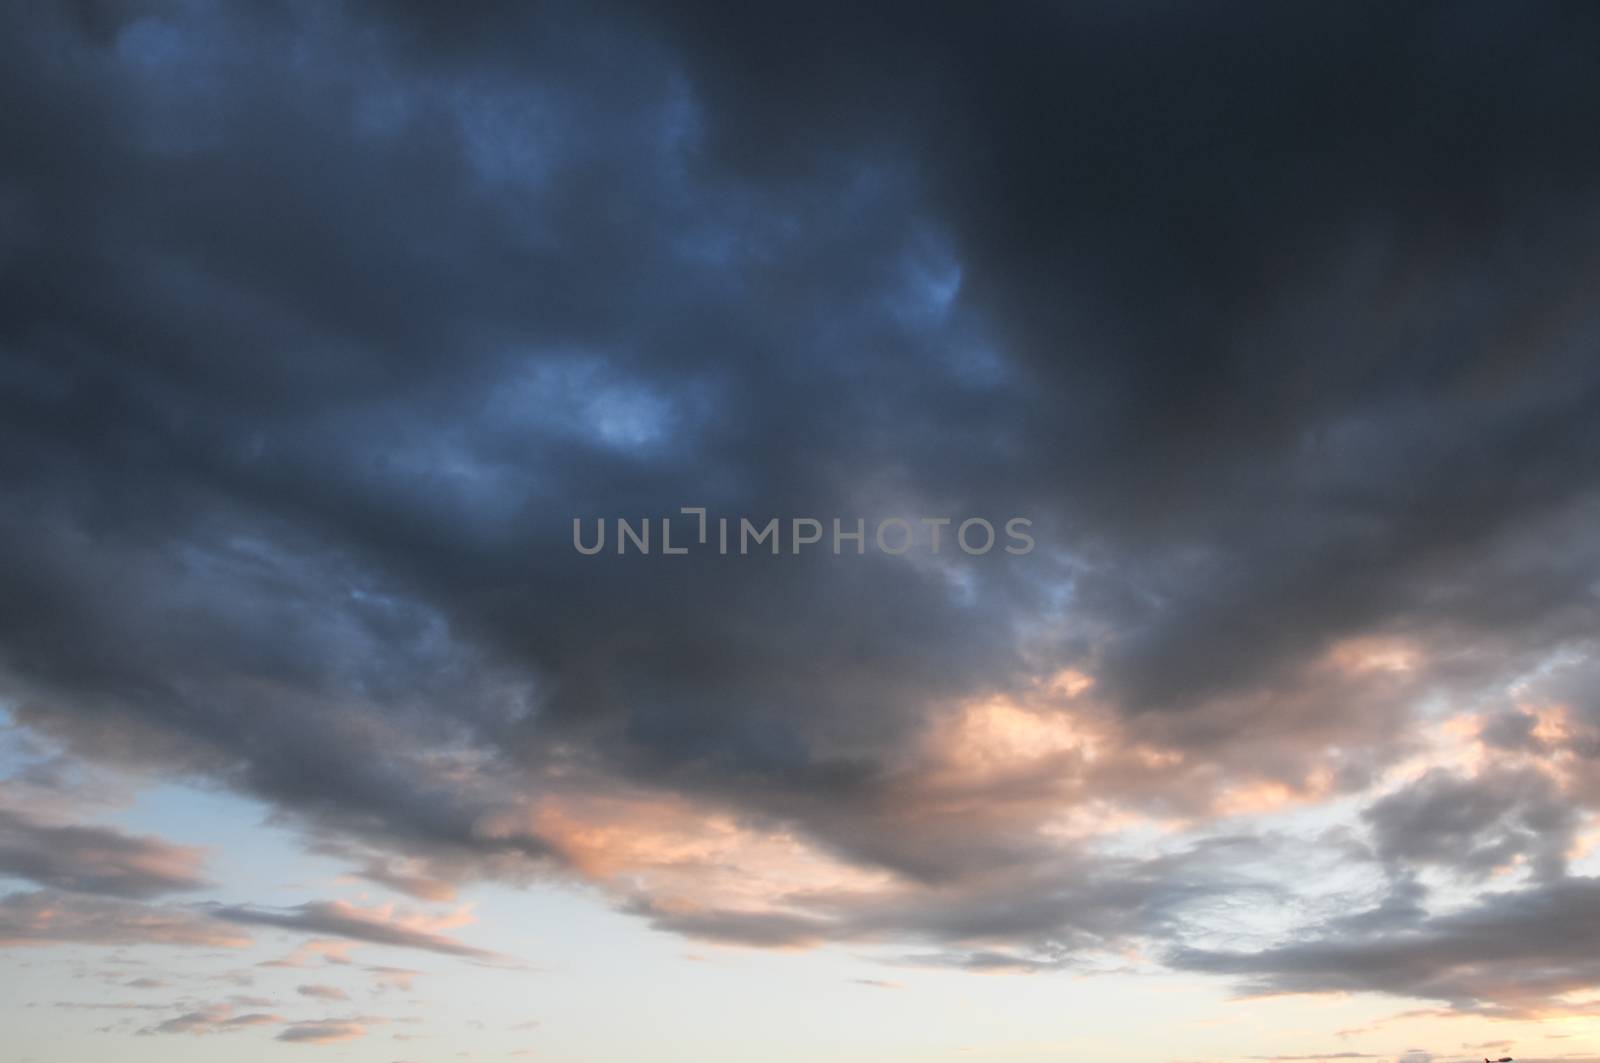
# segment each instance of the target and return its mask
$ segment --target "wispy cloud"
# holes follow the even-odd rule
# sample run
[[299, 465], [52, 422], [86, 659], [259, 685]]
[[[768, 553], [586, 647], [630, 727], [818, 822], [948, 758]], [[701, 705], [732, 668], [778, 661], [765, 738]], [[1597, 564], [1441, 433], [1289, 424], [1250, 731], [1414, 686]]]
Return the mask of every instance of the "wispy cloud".
[[211, 913], [216, 919], [230, 923], [271, 927], [324, 936], [334, 936], [372, 944], [414, 949], [487, 961], [504, 959], [493, 951], [471, 946], [434, 930], [441, 925], [453, 925], [462, 919], [461, 913], [443, 919], [401, 914], [391, 906], [364, 908], [341, 901], [313, 902], [285, 909], [273, 909], [244, 906], [225, 906], [212, 909]]
[[13, 893], [0, 898], [0, 946], [71, 944], [114, 946], [144, 944], [172, 946], [242, 948], [252, 939], [239, 928], [217, 921], [202, 910], [174, 905], [155, 905], [42, 890]]
[[366, 1035], [367, 1029], [362, 1023], [351, 1021], [328, 1020], [291, 1024], [276, 1036], [278, 1041], [302, 1044], [330, 1044], [358, 1039]]

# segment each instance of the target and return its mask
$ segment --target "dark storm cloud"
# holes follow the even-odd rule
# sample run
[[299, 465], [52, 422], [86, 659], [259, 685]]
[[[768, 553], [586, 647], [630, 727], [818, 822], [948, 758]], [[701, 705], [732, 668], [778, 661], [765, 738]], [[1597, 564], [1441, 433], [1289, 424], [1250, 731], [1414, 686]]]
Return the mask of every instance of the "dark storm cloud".
[[[1112, 562], [1106, 607], [1123, 630], [1108, 663], [1132, 704], [1167, 705], [1244, 682], [1352, 627], [1447, 606], [1457, 622], [1496, 621], [1523, 608], [1540, 615], [1558, 601], [1593, 619], [1593, 597], [1562, 574], [1592, 571], [1592, 551], [1549, 558], [1525, 574], [1537, 583], [1512, 594], [1492, 566], [1513, 523], [1588, 494], [1596, 372], [1582, 351], [1597, 322], [1580, 293], [1593, 273], [1591, 180], [1597, 148], [1572, 136], [1596, 116], [1595, 77], [1582, 56], [1597, 32], [1594, 12], [1566, 4], [1513, 12], [1484, 5], [1352, 5], [1326, 10], [1248, 5], [1154, 13], [1110, 5], [1014, 8], [1003, 14], [951, 6], [911, 21], [796, 10], [776, 25], [750, 11], [675, 7], [672, 28], [703, 91], [712, 149], [731, 166], [763, 175], [803, 173], [817, 158], [887, 144], [915, 156], [919, 183], [958, 246], [972, 304], [985, 308], [1038, 401], [1014, 406], [1028, 458], [989, 484], [1062, 510], [1091, 542], [1111, 536], [1137, 548]], [[1430, 594], [1453, 561], [1478, 564], [1480, 577], [1444, 601]]]
[[[258, 92], [222, 76], [223, 59], [275, 69], [297, 26], [235, 24], [216, 16], [130, 24], [114, 49], [74, 40], [69, 26], [32, 26], [12, 71], [82, 106], [86, 128], [73, 138], [31, 110], [16, 120], [62, 158], [61, 184], [38, 171], [52, 156], [29, 155], [24, 222], [59, 216], [62, 228], [32, 230], [12, 331], [15, 455], [46, 454], [46, 466], [10, 469], [34, 509], [7, 523], [14, 568], [6, 632], [25, 714], [88, 748], [184, 759], [298, 807], [443, 844], [465, 841], [481, 807], [431, 790], [406, 746], [489, 738], [514, 751], [539, 739], [524, 722], [532, 708], [652, 770], [776, 776], [795, 788], [870, 774], [870, 762], [822, 764], [813, 747], [886, 741], [923, 698], [977, 685], [969, 666], [1010, 656], [998, 607], [952, 608], [944, 580], [885, 563], [772, 562], [733, 573], [704, 561], [663, 578], [630, 563], [580, 566], [564, 539], [571, 514], [653, 512], [698, 500], [782, 513], [836, 509], [851, 438], [898, 427], [869, 374], [895, 371], [852, 361], [881, 339], [905, 365], [911, 340], [865, 305], [795, 348], [804, 321], [895, 279], [913, 232], [893, 176], [843, 174], [827, 199], [670, 177], [693, 163], [678, 143], [674, 77], [663, 62], [619, 82], [610, 68], [505, 79], [440, 81], [380, 52], [367, 72], [342, 61], [353, 27], [303, 40], [324, 58], [319, 81]], [[104, 275], [105, 316], [70, 343], [53, 339], [95, 269]], [[533, 141], [511, 177], [497, 179], [474, 154], [475, 135], [501, 151], [497, 121]], [[206, 80], [221, 114], [189, 115], [183, 78]], [[101, 201], [120, 222], [99, 225], [67, 217], [76, 202]], [[609, 409], [644, 408], [609, 435]], [[51, 41], [69, 47], [66, 70], [46, 59]], [[70, 718], [54, 708], [64, 702], [96, 709]], [[835, 255], [861, 264], [817, 273]], [[815, 289], [789, 303], [797, 277]], [[77, 442], [68, 422], [98, 426]]]
[[[1091, 797], [1159, 815], [1208, 816], [1224, 794], [1270, 784], [1291, 797], [1357, 791], [1408, 750], [1415, 706], [1428, 693], [1473, 701], [1593, 634], [1597, 615], [1595, 277], [1596, 9], [1562, 5], [920, 8], [914, 18], [809, 5], [774, 16], [735, 6], [483, 6], [456, 20], [430, 7], [289, 5], [251, 11], [161, 4], [8, 11], [0, 50], [0, 339], [0, 679], [14, 718], [90, 757], [208, 777], [260, 796], [376, 881], [427, 897], [480, 873], [518, 880], [569, 859], [531, 805], [575, 780], [677, 794], [931, 891], [893, 911], [853, 902], [802, 915], [634, 906], [667, 929], [761, 945], [874, 936], [926, 943], [959, 965], [1051, 963], [1075, 949], [1168, 928], [1185, 867], [1132, 864], [1130, 891], [1062, 857], [1046, 818]], [[1042, 546], [1027, 558], [579, 558], [567, 539], [572, 518], [665, 516], [685, 504], [735, 516], [1029, 515]], [[931, 782], [904, 764], [953, 706], [1071, 667], [1089, 673], [1107, 756], [1063, 753], [1022, 777]], [[1427, 835], [1445, 820], [1471, 868], [1519, 854], [1558, 877], [1559, 853], [1531, 835], [1570, 829], [1557, 793], [1511, 792], [1504, 782], [1469, 791], [1463, 812], [1421, 790], [1372, 810], [1380, 857], [1394, 866], [1454, 862]], [[1335, 650], [1356, 637], [1406, 640], [1425, 658], [1415, 672], [1348, 668]], [[326, 912], [231, 909], [229, 918], [309, 930]]]

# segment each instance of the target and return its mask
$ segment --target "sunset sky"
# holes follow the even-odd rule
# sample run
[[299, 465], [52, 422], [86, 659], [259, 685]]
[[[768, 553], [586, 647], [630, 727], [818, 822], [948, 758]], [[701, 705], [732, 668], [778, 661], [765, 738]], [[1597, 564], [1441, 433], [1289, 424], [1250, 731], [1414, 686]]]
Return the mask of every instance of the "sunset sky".
[[[544, 1060], [553, 1063], [1476, 1061], [1600, 1061], [1600, 4], [1363, 2], [870, 4], [63, 1], [0, 7], [0, 1063]], [[779, 522], [777, 548], [717, 549], [717, 521]], [[964, 550], [967, 521], [999, 530], [993, 549]], [[651, 550], [630, 549], [616, 522], [653, 529]]]

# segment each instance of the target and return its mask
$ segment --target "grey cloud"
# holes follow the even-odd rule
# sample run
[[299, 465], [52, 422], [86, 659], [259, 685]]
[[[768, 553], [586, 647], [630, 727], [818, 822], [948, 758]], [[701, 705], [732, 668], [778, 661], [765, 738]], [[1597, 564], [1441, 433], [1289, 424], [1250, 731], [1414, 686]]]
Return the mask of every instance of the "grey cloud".
[[42, 890], [12, 893], [0, 898], [0, 946], [37, 946], [57, 944], [80, 944], [110, 946], [145, 944], [194, 947], [241, 947], [250, 943], [250, 937], [237, 928], [221, 924], [195, 909], [171, 905], [149, 905], [127, 901]]
[[495, 952], [470, 946], [450, 937], [410, 926], [384, 912], [372, 912], [336, 902], [308, 902], [292, 908], [272, 909], [244, 906], [220, 906], [210, 910], [214, 918], [228, 923], [271, 927], [316, 935], [340, 937], [373, 944], [415, 949], [482, 960], [497, 960], [501, 958]]
[[910, 954], [900, 957], [897, 962], [912, 966], [923, 966], [990, 974], [1030, 974], [1059, 970], [1065, 965], [1064, 961], [1040, 959], [1012, 953], [989, 950], [969, 951], [949, 950], [937, 953]]
[[1515, 857], [1527, 857], [1539, 878], [1558, 878], [1565, 870], [1567, 854], [1580, 821], [1578, 812], [1547, 775], [1529, 769], [1488, 770], [1482, 778], [1470, 778], [1435, 770], [1409, 786], [1374, 803], [1363, 815], [1374, 831], [1378, 855], [1388, 863], [1403, 866], [1444, 866], [1481, 877], [1510, 864]]
[[366, 1029], [362, 1023], [352, 1021], [328, 1020], [324, 1021], [297, 1023], [289, 1026], [277, 1035], [276, 1040], [289, 1043], [320, 1044], [333, 1043], [357, 1039], [365, 1035]]
[[234, 1032], [258, 1026], [283, 1024], [285, 1020], [281, 1016], [265, 1013], [238, 1013], [232, 1004], [220, 1003], [189, 1011], [138, 1031], [144, 1035], [177, 1034], [196, 1036], [211, 1034]]
[[829, 934], [829, 926], [825, 921], [810, 917], [779, 912], [709, 910], [671, 911], [643, 904], [634, 910], [648, 916], [652, 926], [696, 939], [725, 944], [767, 948], [804, 947], [821, 943]]
[[138, 899], [201, 888], [207, 884], [200, 872], [205, 854], [198, 848], [171, 844], [156, 838], [132, 836], [108, 827], [41, 824], [0, 807], [0, 874], [20, 877], [50, 888]]
[[1409, 926], [1378, 934], [1312, 937], [1252, 953], [1186, 949], [1170, 958], [1178, 968], [1233, 975], [1254, 992], [1379, 992], [1443, 1002], [1458, 1010], [1522, 1017], [1563, 1008], [1556, 998], [1600, 982], [1600, 879], [1570, 878], [1508, 892], [1490, 893], [1466, 911], [1417, 919]]
[[730, 909], [636, 899], [625, 907], [657, 928], [705, 941], [756, 948], [802, 948], [829, 942], [876, 946], [926, 945], [929, 951], [898, 953], [891, 963], [980, 971], [1020, 973], [1067, 969], [1091, 970], [1103, 967], [1122, 941], [1183, 935], [1217, 908], [1249, 901], [1281, 903], [1285, 896], [1276, 885], [1257, 880], [1238, 866], [1266, 856], [1271, 848], [1252, 840], [1218, 839], [1172, 855], [1142, 859], [1098, 857], [1082, 852], [1046, 863], [1036, 858], [1016, 867], [973, 872], [930, 889], [795, 892], [778, 898], [762, 909]]

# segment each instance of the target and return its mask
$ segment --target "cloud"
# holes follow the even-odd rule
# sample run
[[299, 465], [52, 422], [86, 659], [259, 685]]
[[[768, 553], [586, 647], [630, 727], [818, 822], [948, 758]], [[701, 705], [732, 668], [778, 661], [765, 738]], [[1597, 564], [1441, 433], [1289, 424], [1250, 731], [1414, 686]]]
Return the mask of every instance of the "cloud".
[[447, 902], [455, 899], [456, 889], [450, 882], [420, 874], [414, 874], [398, 869], [394, 863], [379, 860], [371, 863], [359, 873], [361, 877], [385, 886], [411, 897], [432, 902]]
[[233, 1032], [258, 1026], [283, 1024], [285, 1020], [277, 1015], [262, 1013], [238, 1013], [232, 1004], [219, 1003], [184, 1013], [139, 1031], [147, 1035], [173, 1034], [202, 1035]]
[[275, 960], [264, 961], [258, 966], [266, 967], [299, 968], [311, 966], [315, 963], [330, 965], [347, 965], [352, 962], [347, 955], [354, 945], [348, 940], [314, 939], [302, 943], [290, 954]]
[[820, 920], [782, 912], [683, 909], [673, 910], [656, 907], [648, 910], [651, 926], [697, 939], [724, 944], [771, 948], [806, 947], [818, 944], [828, 936], [826, 925]]
[[[1597, 460], [1594, 265], [1593, 13], [1443, 5], [1388, 19], [1356, 7], [1113, 16], [1100, 7], [928, 12], [910, 24], [851, 9], [788, 20], [678, 6], [493, 12], [448, 31], [423, 10], [356, 6], [320, 14], [19, 6], [0, 17], [0, 96], [58, 103], [15, 112], [0, 134], [1, 321], [0, 692], [13, 725], [98, 767], [189, 778], [252, 796], [364, 879], [433, 902], [476, 880], [581, 879], [659, 930], [748, 948], [871, 943], [914, 962], [998, 973], [1091, 967], [1155, 943], [1181, 966], [1273, 985], [1353, 985], [1475, 1008], [1525, 1008], [1596, 973], [1566, 952], [1575, 826], [1594, 806]], [[192, 851], [107, 830], [0, 824], [0, 864], [53, 891], [0, 900], [5, 941], [238, 939], [240, 925], [491, 960], [437, 926], [333, 902], [193, 911], [126, 904], [200, 882]], [[1042, 547], [1026, 557], [935, 554], [578, 557], [570, 520], [671, 515], [686, 504], [736, 516], [1027, 515]], [[1452, 957], [1467, 915], [1428, 914], [1436, 876], [1473, 895], [1524, 863], [1536, 879], [1521, 893], [1484, 893], [1469, 912], [1526, 919], [1521, 977], [1471, 970]], [[1215, 951], [1215, 932], [1272, 900], [1279, 946]], [[1360, 807], [1339, 832], [1288, 838], [1262, 819]], [[1471, 740], [1434, 733], [1440, 714], [1472, 711], [1488, 722]]]
[[290, 1043], [319, 1045], [336, 1043], [358, 1039], [366, 1034], [366, 1027], [356, 1022], [329, 1020], [325, 1021], [296, 1023], [289, 1026], [277, 1035], [276, 1040]]
[[1374, 829], [1378, 855], [1388, 863], [1414, 866], [1445, 866], [1482, 877], [1523, 857], [1529, 858], [1542, 878], [1556, 878], [1562, 875], [1581, 815], [1546, 775], [1529, 769], [1491, 770], [1478, 777], [1464, 777], [1436, 769], [1401, 791], [1383, 797], [1367, 809], [1363, 816]]
[[321, 1000], [348, 1000], [349, 996], [345, 991], [337, 987], [322, 985], [303, 985], [296, 988], [299, 995]]
[[0, 946], [36, 946], [60, 944], [79, 944], [109, 946], [145, 944], [172, 946], [242, 948], [250, 943], [250, 937], [238, 928], [220, 923], [198, 910], [171, 905], [152, 905], [41, 890], [12, 893], [0, 898]]
[[1600, 879], [1577, 877], [1484, 896], [1474, 905], [1456, 913], [1418, 917], [1409, 925], [1363, 936], [1347, 934], [1308, 937], [1257, 952], [1179, 951], [1171, 961], [1180, 968], [1238, 976], [1247, 991], [1292, 993], [1369, 991], [1440, 1001], [1457, 1010], [1515, 1017], [1561, 1014], [1571, 1007], [1559, 998], [1600, 983]]
[[271, 927], [318, 935], [330, 935], [366, 943], [421, 950], [488, 961], [502, 959], [495, 952], [470, 946], [428, 928], [442, 921], [400, 915], [392, 907], [362, 908], [341, 901], [313, 902], [286, 909], [272, 909], [243, 906], [224, 906], [211, 909], [211, 914], [222, 922]]
[[363, 969], [374, 976], [374, 983], [380, 990], [395, 990], [407, 992], [412, 990], [416, 978], [421, 976], [423, 972], [411, 969], [382, 966], [370, 966]]
[[205, 854], [200, 848], [174, 845], [152, 837], [135, 837], [109, 828], [74, 825], [45, 825], [0, 807], [0, 873], [22, 878], [50, 888], [136, 899], [201, 888], [207, 884], [200, 874]]

